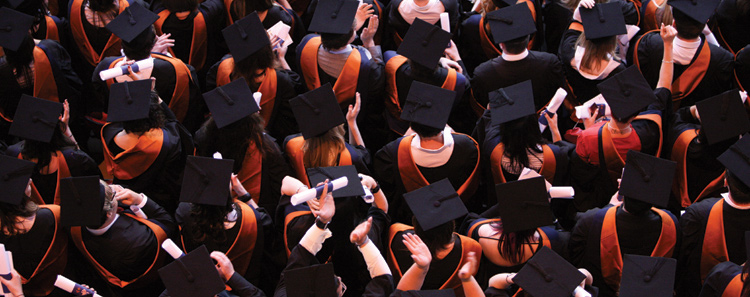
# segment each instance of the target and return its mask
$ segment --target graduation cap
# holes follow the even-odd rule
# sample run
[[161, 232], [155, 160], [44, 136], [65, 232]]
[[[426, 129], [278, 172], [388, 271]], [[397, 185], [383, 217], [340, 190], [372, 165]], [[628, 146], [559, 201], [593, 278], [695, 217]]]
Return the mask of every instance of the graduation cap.
[[623, 259], [622, 276], [620, 284], [620, 297], [639, 297], [643, 296], [658, 297], [672, 297], [677, 263], [675, 259], [658, 257], [651, 257], [638, 255], [624, 254]]
[[427, 231], [456, 219], [462, 217], [468, 213], [468, 211], [457, 193], [447, 178], [437, 182], [413, 191], [404, 194], [403, 196], [423, 230]]
[[430, 127], [438, 129], [443, 129], [447, 122], [456, 96], [454, 91], [449, 90], [436, 86], [416, 81], [411, 84], [406, 101], [402, 109], [401, 118], [403, 120], [418, 123]]
[[103, 185], [101, 185], [98, 176], [89, 176], [85, 177], [72, 177], [60, 179], [60, 190], [61, 224], [66, 227], [75, 226], [98, 226], [101, 224], [105, 197], [105, 190]]
[[720, 3], [720, 0], [668, 0], [668, 4], [673, 8], [683, 13], [701, 24], [705, 24], [714, 13], [716, 9]]
[[270, 44], [270, 40], [256, 11], [254, 12], [222, 30], [224, 38], [235, 62], [240, 62], [264, 47]]
[[107, 29], [125, 42], [130, 42], [147, 29], [157, 20], [160, 19], [158, 15], [152, 12], [136, 2], [131, 4], [121, 13], [105, 26]]
[[620, 4], [616, 2], [612, 2], [608, 3], [598, 3], [591, 9], [580, 7], [580, 15], [584, 29], [584, 34], [588, 40], [618, 35], [627, 33], [626, 25]]
[[359, 2], [352, 0], [323, 0], [319, 1], [308, 29], [308, 31], [312, 32], [336, 34], [348, 34], [353, 28], [354, 20], [356, 12], [359, 6]]
[[189, 253], [177, 259], [173, 262], [159, 269], [158, 272], [170, 296], [179, 297], [204, 297], [213, 296], [225, 290], [225, 285], [214, 265], [206, 246], [202, 245]]
[[569, 297], [575, 289], [587, 277], [559, 255], [547, 247], [543, 246], [524, 266], [513, 279], [513, 282], [518, 285], [532, 296], [557, 297]]
[[493, 91], [489, 93], [489, 97], [491, 113], [491, 125], [495, 126], [530, 115], [535, 114], [535, 110], [532, 83], [531, 79], [523, 82]]
[[390, 296], [395, 297], [455, 297], [455, 291], [451, 289], [445, 289], [443, 290], [418, 290], [400, 291], [396, 291]]
[[398, 48], [397, 53], [413, 61], [414, 62], [430, 69], [434, 69], [438, 64], [440, 58], [442, 57], [446, 47], [450, 43], [451, 33], [444, 31], [439, 27], [426, 22], [416, 17], [404, 37], [402, 42]]
[[745, 185], [750, 185], [750, 134], [745, 134], [740, 139], [721, 155], [716, 159], [720, 162], [733, 174], [739, 178]]
[[536, 25], [532, 15], [526, 3], [520, 3], [487, 13], [485, 17], [489, 22], [490, 27], [493, 39], [497, 43], [501, 43], [532, 34], [536, 32]]
[[259, 107], [253, 98], [253, 93], [243, 78], [239, 78], [230, 83], [203, 94], [204, 99], [216, 123], [218, 128], [222, 128], [259, 111]]
[[58, 126], [59, 118], [63, 110], [63, 104], [30, 96], [23, 94], [20, 100], [14, 116], [14, 120], [9, 129], [9, 134], [26, 139], [47, 143], [51, 141], [55, 130]]
[[6, 0], [11, 7], [14, 8], [18, 8], [25, 0]]
[[660, 207], [666, 207], [672, 187], [672, 183], [675, 173], [676, 162], [670, 160], [659, 158], [629, 149], [627, 153], [625, 167], [620, 185], [619, 192], [623, 196], [645, 202]]
[[550, 207], [544, 177], [539, 177], [509, 182], [495, 185], [499, 207], [498, 209], [503, 225], [503, 232], [514, 232], [526, 230], [532, 230], [544, 226], [553, 225], [555, 218]]
[[311, 185], [316, 185], [328, 179], [331, 181], [341, 177], [346, 176], [348, 180], [347, 186], [336, 190], [332, 192], [334, 198], [358, 196], [363, 196], [365, 193], [359, 178], [355, 165], [346, 165], [348, 166], [326, 167], [307, 168], [307, 174]]
[[332, 262], [327, 264], [315, 265], [301, 268], [286, 270], [285, 274], [287, 295], [290, 297], [324, 297], [337, 296], [337, 288], [334, 271]]
[[734, 89], [696, 103], [696, 106], [701, 117], [701, 129], [705, 134], [710, 145], [735, 137], [750, 131], [750, 121], [746, 112], [745, 113], [744, 105], [737, 89]]
[[111, 84], [110, 91], [107, 122], [120, 122], [144, 119], [148, 118], [150, 109], [151, 99], [152, 79], [146, 79], [144, 80], [133, 81]]
[[25, 39], [29, 34], [29, 30], [33, 23], [34, 17], [3, 6], [0, 10], [0, 46], [8, 50], [17, 51]]
[[642, 110], [650, 104], [658, 100], [648, 83], [636, 66], [631, 66], [625, 70], [598, 84], [597, 86], [602, 95], [609, 105], [613, 115], [617, 118], [622, 119], [638, 114]]
[[188, 156], [184, 173], [183, 181], [181, 189], [180, 201], [207, 205], [225, 206], [227, 203], [227, 197], [230, 195], [229, 190], [230, 182], [234, 161], [225, 159], [217, 159], [205, 157]]
[[309, 139], [325, 133], [329, 130], [341, 124], [345, 123], [345, 119], [331, 86], [329, 82], [318, 88], [298, 96], [290, 101], [291, 108], [303, 134], [304, 139]]
[[0, 155], [0, 190], [0, 202], [16, 205], [20, 204], [24, 196], [25, 191], [35, 167], [36, 164], [33, 162], [4, 155]]

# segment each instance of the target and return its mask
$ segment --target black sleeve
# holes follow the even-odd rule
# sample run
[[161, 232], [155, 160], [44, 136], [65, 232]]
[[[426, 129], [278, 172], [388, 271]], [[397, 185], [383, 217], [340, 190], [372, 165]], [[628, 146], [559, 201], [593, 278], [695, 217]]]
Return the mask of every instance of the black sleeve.
[[499, 289], [492, 287], [488, 287], [484, 292], [486, 297], [509, 297], [511, 296], [508, 292], [507, 290]]
[[[582, 32], [575, 30], [569, 29], [564, 32], [559, 48], [559, 52], [558, 55], [562, 63], [569, 63], [574, 58], [576, 49], [576, 42]], [[576, 22], [575, 20], [571, 22]]]
[[[83, 104], [79, 102], [83, 84], [79, 76], [75, 73], [73, 69], [70, 55], [61, 44], [53, 40], [45, 40], [44, 45], [55, 49], [50, 51], [47, 54], [51, 54], [64, 78], [65, 85], [57, 85], [58, 89], [61, 91], [59, 95], [60, 99], [68, 99], [70, 103]], [[58, 30], [62, 30], [62, 28], [58, 28]], [[64, 34], [60, 34], [61, 38]], [[55, 80], [58, 81], [57, 77]]]
[[232, 293], [240, 297], [264, 297], [266, 296], [264, 292], [249, 282], [237, 273], [235, 272], [227, 282], [227, 283], [232, 289]]
[[217, 83], [216, 83], [218, 68], [222, 61], [227, 58], [231, 57], [232, 56], [228, 54], [223, 57], [220, 60], [210, 67], [206, 75], [206, 92], [210, 91], [216, 88], [217, 87]]
[[146, 204], [141, 210], [148, 216], [148, 220], [153, 222], [157, 224], [162, 227], [167, 234], [170, 238], [176, 232], [177, 228], [173, 218], [169, 213], [152, 199], [148, 199]]
[[388, 200], [393, 201], [399, 178], [397, 166], [397, 156], [392, 154], [392, 150], [391, 147], [398, 146], [398, 140], [388, 144], [382, 148], [375, 154], [373, 162], [374, 176]]
[[382, 210], [373, 206], [368, 211], [367, 217], [372, 217], [373, 219], [372, 225], [369, 233], [368, 234], [369, 238], [381, 252], [386, 250], [385, 242], [383, 237], [388, 231], [389, 226], [391, 225], [391, 221], [389, 216]]
[[289, 270], [306, 267], [314, 265], [319, 264], [317, 258], [306, 249], [300, 245], [296, 245], [292, 251], [288, 259], [287, 265], [282, 273], [274, 294], [275, 297], [283, 297], [287, 296], [286, 289], [286, 285], [285, 272]]
[[386, 275], [381, 275], [374, 278], [366, 285], [365, 290], [362, 294], [363, 297], [377, 297], [388, 296], [392, 293], [395, 288], [393, 276], [389, 274], [384, 274]]
[[575, 267], [581, 267], [586, 253], [586, 248], [588, 235], [595, 213], [600, 210], [598, 208], [587, 211], [582, 216], [577, 222], [570, 235], [568, 243], [569, 260]]
[[101, 177], [101, 171], [93, 159], [83, 151], [75, 149], [64, 157], [73, 159], [68, 163], [72, 176], [97, 176]]

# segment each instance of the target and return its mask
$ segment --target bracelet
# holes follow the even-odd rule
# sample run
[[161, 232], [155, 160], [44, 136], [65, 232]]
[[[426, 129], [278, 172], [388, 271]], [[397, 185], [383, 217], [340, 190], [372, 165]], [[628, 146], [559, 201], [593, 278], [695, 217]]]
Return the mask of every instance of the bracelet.
[[662, 60], [663, 63], [673, 63], [673, 61], [670, 61]]
[[370, 242], [369, 236], [367, 236], [366, 235], [365, 240], [362, 244], [357, 244], [357, 246], [361, 248], [362, 247], [368, 243]]
[[239, 200], [246, 203], [251, 200], [252, 197], [251, 197], [250, 193], [245, 193], [245, 194], [238, 197], [238, 201]]
[[379, 184], [376, 183], [376, 186], [374, 188], [370, 189], [371, 193], [375, 194], [376, 193], [380, 191], [381, 189], [379, 185]]

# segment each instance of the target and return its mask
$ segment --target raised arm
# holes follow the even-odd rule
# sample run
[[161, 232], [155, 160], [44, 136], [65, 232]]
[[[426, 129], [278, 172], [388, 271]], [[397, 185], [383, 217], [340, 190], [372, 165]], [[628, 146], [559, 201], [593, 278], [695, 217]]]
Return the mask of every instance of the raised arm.
[[403, 238], [404, 244], [412, 254], [411, 256], [414, 261], [414, 263], [404, 274], [397, 286], [397, 290], [403, 291], [416, 290], [420, 290], [423, 284], [431, 262], [432, 256], [426, 244], [415, 234], [404, 233]]
[[677, 33], [676, 29], [670, 25], [666, 25], [662, 24], [660, 31], [660, 34], [664, 43], [664, 49], [663, 58], [660, 69], [659, 79], [657, 83], [657, 88], [668, 88], [671, 92], [671, 86], [673, 79], [673, 56], [672, 58], [673, 42], [675, 37]]

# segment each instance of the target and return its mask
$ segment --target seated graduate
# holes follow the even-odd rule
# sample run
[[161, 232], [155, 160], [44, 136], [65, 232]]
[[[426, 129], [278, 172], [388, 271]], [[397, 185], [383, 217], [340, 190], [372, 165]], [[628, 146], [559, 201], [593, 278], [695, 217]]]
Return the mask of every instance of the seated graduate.
[[4, 152], [11, 157], [31, 161], [35, 163], [32, 179], [32, 200], [38, 204], [60, 204], [60, 179], [75, 176], [88, 176], [95, 175], [100, 176], [101, 172], [92, 158], [78, 148], [68, 125], [69, 117], [69, 107], [67, 101], [63, 104], [29, 96], [24, 94], [15, 113], [14, 121], [10, 128], [10, 135], [18, 136], [22, 141], [11, 146]]
[[725, 175], [725, 182], [729, 192], [714, 198], [707, 198], [691, 205], [680, 218], [680, 224], [683, 235], [682, 245], [680, 250], [678, 284], [678, 293], [684, 296], [698, 296], [701, 286], [712, 268], [719, 263], [730, 261], [738, 265], [747, 261], [747, 255], [743, 247], [745, 232], [750, 231], [750, 189], [750, 178], [747, 159], [750, 154], [750, 138], [746, 134], [717, 159], [727, 168]]
[[[323, 188], [320, 198], [314, 198], [311, 202], [311, 210], [316, 219], [314, 225], [310, 227], [290, 254], [288, 263], [282, 274], [274, 295], [278, 297], [311, 295], [320, 297], [343, 296], [347, 288], [342, 278], [353, 277], [341, 273], [337, 277], [334, 273], [334, 265], [330, 263], [321, 264], [316, 256], [323, 246], [325, 240], [333, 235], [328, 227], [337, 211], [333, 196], [329, 191], [330, 185], [326, 179], [326, 184]], [[362, 254], [371, 278], [364, 288], [355, 288], [355, 296], [388, 296], [393, 290], [393, 279], [389, 269], [377, 246], [380, 241], [380, 232], [388, 225], [386, 212], [372, 212], [372, 217], [357, 226], [351, 233], [349, 238], [351, 243], [355, 244]], [[352, 261], [351, 256], [345, 261]]]
[[[283, 55], [287, 48], [281, 45], [281, 40], [276, 36], [271, 42], [256, 13], [252, 13], [240, 20], [223, 31], [232, 55], [227, 55], [219, 62], [212, 66], [208, 73], [207, 82], [207, 87], [209, 91], [238, 79], [244, 79], [252, 91], [261, 93], [260, 104], [260, 114], [263, 119], [266, 130], [273, 137], [282, 142], [288, 135], [297, 133], [299, 129], [288, 101], [297, 96], [301, 84], [299, 76], [290, 69]], [[251, 38], [243, 39], [243, 34], [247, 34]]]
[[43, 0], [28, 0], [16, 2], [20, 4], [18, 4], [11, 2], [12, 8], [17, 11], [34, 17], [33, 25], [30, 31], [35, 39], [43, 40], [48, 39], [55, 40], [68, 46], [67, 37], [63, 35], [64, 31], [63, 31], [68, 24], [66, 19], [55, 15], [51, 14], [48, 8], [49, 5]]
[[[194, 68], [179, 59], [167, 55], [170, 45], [163, 35], [157, 37], [152, 24], [160, 17], [139, 4], [134, 4], [129, 7], [106, 27], [122, 40], [122, 54], [104, 58], [97, 66], [91, 79], [99, 100], [106, 103], [112, 83], [137, 80], [156, 78], [155, 90], [166, 103], [175, 115], [176, 119], [182, 123], [190, 132], [197, 130], [204, 119], [205, 105], [202, 99], [200, 89]], [[99, 72], [113, 68], [121, 68], [125, 74], [102, 82]], [[153, 62], [153, 68], [140, 69], [131, 65], [137, 61], [151, 58]]]
[[485, 297], [527, 297], [536, 296], [559, 297], [586, 297], [597, 296], [598, 289], [592, 286], [592, 276], [584, 269], [577, 269], [569, 263], [562, 257], [547, 247], [541, 247], [535, 256], [531, 258], [518, 273], [501, 273], [494, 276], [489, 280], [489, 285], [485, 291]]
[[663, 209], [667, 204], [675, 170], [676, 163], [631, 150], [628, 154], [619, 191], [612, 198], [613, 205], [600, 209], [592, 209], [581, 216], [573, 229], [569, 243], [570, 260], [574, 265], [587, 269], [594, 277], [594, 283], [600, 290], [600, 296], [616, 296], [624, 286], [620, 284], [623, 277], [623, 254], [630, 254], [657, 257], [677, 258], [681, 235], [675, 215]]
[[[451, 34], [420, 19], [416, 19], [406, 35], [403, 43], [398, 48], [397, 52], [390, 51], [386, 52], [386, 98], [385, 103], [388, 126], [392, 132], [389, 139], [392, 140], [403, 135], [409, 129], [409, 122], [402, 118], [408, 95], [412, 85], [415, 81], [439, 87], [455, 92], [451, 98], [455, 100], [447, 100], [443, 103], [453, 106], [449, 123], [459, 131], [469, 133], [475, 124], [475, 117], [469, 106], [470, 102], [463, 97], [471, 97], [470, 86], [465, 75], [461, 73], [465, 68], [463, 64], [456, 45], [450, 39]], [[446, 48], [446, 43], [451, 46]]]
[[191, 137], [178, 122], [167, 106], [152, 89], [152, 79], [113, 84], [110, 96], [108, 123], [102, 127], [101, 134], [107, 171], [114, 177], [114, 183], [124, 185], [136, 191], [145, 193], [172, 214], [177, 206], [180, 194], [180, 178], [185, 165], [186, 156], [194, 151]]
[[446, 125], [455, 95], [453, 91], [420, 82], [412, 82], [401, 118], [411, 122], [410, 128], [417, 133], [402, 137], [387, 144], [376, 153], [374, 163], [376, 178], [381, 184], [392, 205], [390, 215], [395, 222], [411, 223], [412, 213], [405, 204], [404, 194], [443, 179], [448, 179], [464, 201], [471, 204], [479, 179], [480, 151], [475, 141], [467, 135], [452, 132]]
[[[108, 185], [95, 177], [72, 177], [61, 180], [61, 222], [63, 226], [70, 227], [69, 231], [72, 241], [90, 265], [91, 269], [107, 282], [112, 295], [139, 296], [157, 294], [163, 290], [156, 271], [163, 266], [168, 255], [160, 249], [161, 243], [174, 233], [177, 228], [170, 214], [154, 201], [142, 193], [138, 193], [118, 185]], [[118, 203], [128, 210], [118, 213]], [[139, 216], [144, 214], [147, 218]]]
[[542, 177], [536, 177], [497, 185], [497, 204], [472, 221], [468, 219], [469, 227], [466, 235], [477, 241], [483, 250], [477, 276], [479, 284], [486, 288], [491, 277], [499, 273], [519, 271], [524, 264], [543, 247], [547, 247], [562, 255], [566, 251], [567, 241], [567, 235], [557, 231], [554, 225], [555, 219], [549, 204], [546, 186]]
[[[584, 121], [585, 129], [577, 136], [576, 153], [572, 155], [570, 166], [570, 180], [576, 194], [574, 201], [575, 211], [582, 212], [592, 208], [605, 206], [612, 194], [617, 191], [617, 180], [621, 175], [629, 149], [656, 156], [660, 155], [662, 143], [662, 114], [670, 97], [668, 80], [671, 75], [671, 64], [666, 64], [662, 82], [656, 90], [652, 90], [635, 67], [631, 67], [597, 86], [607, 103], [604, 108], [595, 109], [593, 115]], [[605, 118], [611, 114], [611, 121]], [[572, 209], [569, 216], [573, 216]]]
[[[456, 219], [460, 219], [468, 213], [460, 198], [447, 179], [440, 181], [411, 192], [407, 193], [404, 198], [414, 214], [413, 221], [413, 227], [399, 223], [393, 224], [390, 228], [388, 246], [390, 251], [388, 255], [388, 261], [394, 274], [394, 278], [398, 281], [407, 276], [406, 271], [416, 262], [402, 239], [410, 234], [416, 234], [428, 246], [432, 260], [429, 264], [423, 284], [421, 288], [426, 290], [447, 289], [453, 289], [458, 296], [463, 296], [463, 283], [458, 275], [458, 271], [469, 259], [469, 253], [474, 252], [476, 257], [481, 257], [482, 247], [474, 240], [454, 232]], [[421, 267], [425, 265], [416, 264]]]
[[670, 134], [671, 151], [670, 158], [678, 164], [675, 184], [673, 188], [673, 197], [670, 201], [671, 208], [685, 208], [702, 198], [711, 197], [724, 187], [724, 174], [725, 168], [716, 158], [738, 140], [740, 135], [750, 131], [750, 123], [741, 98], [737, 90], [731, 90], [717, 96], [703, 100], [692, 106], [684, 106], [676, 111], [673, 118]]
[[[728, 261], [714, 266], [707, 276], [700, 293], [699, 297], [711, 297], [740, 296], [745, 297], [750, 295], [750, 282], [748, 277], [750, 277], [750, 266], [748, 266], [748, 261], [741, 265]], [[750, 231], [745, 232], [745, 242], [748, 255], [748, 259], [750, 259]]]
[[[392, 0], [388, 2], [384, 13], [388, 22], [385, 27], [384, 46], [388, 49], [394, 49], [400, 46], [414, 20], [418, 18], [432, 25], [449, 28], [451, 32], [458, 32], [461, 14], [461, 6], [458, 0]], [[449, 24], [442, 24], [440, 15], [444, 12], [448, 14]]]
[[23, 292], [13, 292], [14, 296], [47, 296], [54, 290], [54, 283], [58, 274], [62, 274], [67, 264], [68, 237], [60, 224], [60, 207], [56, 205], [39, 205], [31, 200], [31, 178], [35, 163], [6, 156], [0, 156], [0, 173], [9, 177], [0, 183], [3, 192], [0, 196], [0, 223], [3, 232], [0, 236], [0, 243], [4, 245], [5, 250], [12, 252], [15, 268], [18, 272], [20, 280], [26, 285]]
[[231, 196], [247, 202], [251, 199], [259, 206], [272, 212], [276, 209], [280, 195], [280, 190], [283, 177], [291, 174], [291, 170], [278, 146], [272, 137], [266, 134], [263, 127], [263, 120], [259, 112], [260, 108], [252, 98], [252, 92], [243, 79], [238, 79], [233, 82], [203, 95], [213, 115], [195, 134], [196, 150], [196, 156], [212, 157], [217, 151], [223, 158], [235, 160], [232, 171], [237, 173], [237, 178], [250, 195], [249, 197], [238, 197], [236, 193]]

